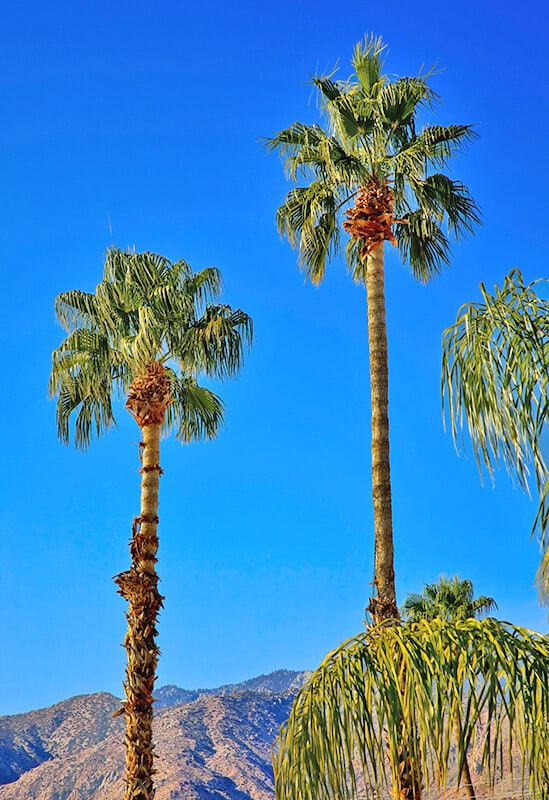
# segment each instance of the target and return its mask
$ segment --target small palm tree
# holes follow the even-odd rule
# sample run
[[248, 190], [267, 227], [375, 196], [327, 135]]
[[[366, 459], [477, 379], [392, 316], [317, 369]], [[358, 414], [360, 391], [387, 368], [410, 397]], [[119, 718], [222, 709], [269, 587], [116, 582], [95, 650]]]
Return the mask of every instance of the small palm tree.
[[70, 421], [74, 414], [74, 441], [78, 448], [87, 448], [94, 434], [99, 436], [115, 423], [113, 400], [122, 396], [141, 430], [141, 508], [132, 528], [130, 569], [114, 578], [119, 592], [130, 605], [127, 612], [125, 702], [121, 710], [126, 720], [126, 800], [151, 800], [154, 796], [153, 769], [154, 747], [152, 736], [153, 692], [159, 651], [156, 642], [156, 623], [163, 599], [158, 590], [157, 561], [158, 494], [160, 473], [160, 433], [173, 433], [183, 443], [215, 436], [223, 419], [223, 404], [219, 397], [196, 382], [199, 375], [223, 378], [236, 374], [242, 363], [244, 348], [251, 343], [252, 321], [244, 312], [211, 302], [219, 297], [222, 276], [214, 267], [195, 273], [184, 260], [173, 263], [161, 255], [111, 250], [107, 252], [103, 279], [93, 294], [77, 290], [62, 293], [55, 299], [56, 316], [69, 335], [53, 353], [49, 394], [57, 399], [57, 425], [59, 438], [68, 444], [71, 430]]
[[426, 584], [421, 594], [413, 593], [408, 595], [402, 609], [404, 619], [411, 622], [417, 622], [422, 619], [430, 621], [434, 619], [441, 619], [448, 622], [476, 618], [497, 608], [497, 603], [493, 598], [483, 595], [475, 599], [473, 583], [469, 580], [462, 580], [457, 576], [450, 578], [441, 576], [437, 582], [432, 584]]
[[[348, 80], [335, 80], [332, 75], [311, 78], [318, 90], [326, 125], [294, 123], [268, 140], [267, 148], [280, 152], [290, 180], [304, 179], [307, 184], [293, 188], [276, 214], [279, 231], [297, 248], [300, 268], [315, 285], [322, 282], [328, 262], [343, 253], [353, 280], [366, 286], [371, 393], [372, 465], [372, 492], [374, 515], [374, 594], [368, 607], [375, 622], [398, 617], [394, 578], [391, 481], [389, 457], [388, 364], [384, 290], [384, 246], [386, 241], [397, 246], [401, 257], [419, 281], [428, 282], [450, 259], [450, 239], [471, 230], [478, 219], [478, 209], [464, 185], [439, 171], [476, 136], [470, 125], [419, 125], [418, 114], [432, 109], [438, 98], [428, 84], [429, 74], [392, 80], [383, 72], [385, 44], [372, 35], [356, 46], [352, 60], [354, 72]], [[341, 240], [342, 228], [350, 236], [344, 247]]]
[[[441, 620], [451, 623], [479, 617], [498, 607], [494, 598], [486, 596], [474, 597], [474, 588], [471, 580], [460, 580], [458, 576], [449, 579], [442, 575], [435, 584], [426, 584], [421, 594], [414, 593], [408, 595], [403, 606], [403, 618], [410, 622]], [[464, 787], [470, 800], [477, 800], [467, 757], [465, 754], [461, 776], [464, 780]], [[459, 739], [459, 728], [462, 714], [455, 717], [456, 734]]]
[[501, 289], [497, 286], [491, 295], [481, 283], [483, 302], [466, 304], [460, 308], [456, 322], [443, 333], [442, 382], [443, 402], [448, 411], [454, 440], [458, 444], [460, 431], [465, 425], [468, 429], [479, 469], [485, 464], [492, 476], [496, 466], [503, 462], [522, 488], [528, 489], [529, 473], [532, 467], [540, 501], [538, 512], [533, 527], [540, 532], [542, 553], [537, 582], [543, 599], [549, 600], [549, 462], [540, 441], [549, 419], [549, 300], [540, 297], [537, 291], [538, 280], [526, 286], [519, 270], [512, 270], [505, 279]]

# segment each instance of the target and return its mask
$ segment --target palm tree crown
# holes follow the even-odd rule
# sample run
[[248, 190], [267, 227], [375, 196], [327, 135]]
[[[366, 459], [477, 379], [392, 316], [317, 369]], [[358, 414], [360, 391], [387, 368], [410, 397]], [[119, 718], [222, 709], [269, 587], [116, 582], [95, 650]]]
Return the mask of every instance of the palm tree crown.
[[197, 384], [198, 374], [225, 378], [237, 372], [242, 362], [244, 346], [251, 341], [252, 321], [244, 312], [209, 302], [218, 298], [221, 288], [221, 277], [218, 269], [210, 268], [195, 273], [183, 259], [174, 264], [162, 256], [150, 253], [134, 253], [111, 249], [107, 252], [103, 280], [92, 293], [75, 290], [61, 293], [55, 300], [56, 315], [68, 335], [53, 355], [50, 392], [57, 400], [57, 420], [59, 436], [65, 442], [69, 441], [71, 415], [76, 414], [74, 429], [75, 444], [82, 449], [88, 446], [94, 433], [99, 435], [115, 423], [113, 398], [125, 395], [136, 377], [145, 375], [151, 364], [163, 365], [168, 379], [169, 400], [165, 400], [163, 423], [165, 432], [172, 432], [183, 442], [215, 436], [223, 416], [223, 403], [215, 394]]
[[475, 598], [473, 583], [469, 580], [460, 580], [458, 576], [449, 579], [442, 575], [436, 583], [425, 585], [421, 594], [413, 593], [408, 595], [403, 606], [403, 618], [412, 622], [417, 622], [422, 619], [429, 621], [439, 619], [449, 622], [476, 618], [498, 607], [494, 599], [483, 595]]
[[[298, 250], [300, 267], [314, 283], [322, 282], [327, 262], [341, 252], [340, 232], [342, 227], [353, 236], [344, 249], [348, 268], [357, 281], [363, 282], [365, 273], [364, 255], [377, 242], [388, 239], [397, 245], [403, 260], [408, 263], [415, 277], [426, 282], [450, 261], [450, 236], [459, 236], [479, 221], [478, 208], [464, 185], [439, 172], [476, 134], [470, 125], [429, 125], [419, 128], [418, 113], [434, 108], [438, 98], [427, 82], [432, 73], [392, 80], [383, 72], [385, 46], [380, 38], [370, 36], [356, 46], [352, 59], [353, 75], [347, 80], [335, 80], [333, 75], [312, 77], [312, 81], [319, 91], [321, 106], [327, 125], [295, 123], [268, 140], [268, 149], [279, 151], [284, 160], [288, 176], [294, 181], [304, 177], [309, 185], [292, 189], [276, 215], [279, 229]], [[380, 196], [377, 209], [361, 209], [372, 190]], [[348, 207], [351, 201], [359, 201], [353, 210]], [[360, 224], [352, 226], [358, 213]]]

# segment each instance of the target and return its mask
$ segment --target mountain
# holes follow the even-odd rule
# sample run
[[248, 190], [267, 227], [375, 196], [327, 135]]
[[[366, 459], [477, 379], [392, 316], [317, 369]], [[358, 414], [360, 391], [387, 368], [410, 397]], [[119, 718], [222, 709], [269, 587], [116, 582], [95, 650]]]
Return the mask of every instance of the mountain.
[[[272, 772], [270, 764], [270, 750], [279, 726], [288, 714], [294, 694], [310, 673], [281, 670], [240, 683], [206, 690], [187, 690], [174, 686], [163, 687], [157, 691], [156, 734], [159, 770], [157, 800], [177, 798], [183, 784], [185, 796], [195, 796], [204, 800], [257, 798], [272, 797]], [[122, 740], [124, 723], [121, 717], [113, 718], [113, 714], [120, 706], [120, 700], [109, 693], [74, 697], [45, 709], [0, 718], [0, 785], [0, 800], [106, 800], [120, 796], [123, 764]]]
[[[211, 695], [201, 697], [191, 703], [160, 710], [155, 721], [155, 735], [157, 746], [156, 800], [273, 800], [273, 783], [270, 755], [272, 744], [280, 725], [288, 715], [293, 697], [291, 693], [270, 694], [249, 691], [217, 696]], [[124, 757], [121, 734], [117, 731], [104, 739], [74, 752], [65, 751], [22, 774], [15, 782], [0, 787], [0, 800], [119, 800], [123, 795], [123, 771]], [[88, 713], [97, 707], [98, 694], [78, 699], [82, 707], [86, 706]], [[73, 725], [78, 729], [78, 718], [73, 718]]]

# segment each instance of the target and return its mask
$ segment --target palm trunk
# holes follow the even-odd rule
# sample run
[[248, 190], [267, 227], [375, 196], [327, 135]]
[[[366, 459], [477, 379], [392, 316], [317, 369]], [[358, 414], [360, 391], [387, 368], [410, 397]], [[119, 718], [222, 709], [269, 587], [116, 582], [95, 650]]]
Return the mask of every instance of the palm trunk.
[[389, 454], [388, 383], [388, 350], [385, 316], [384, 271], [384, 248], [382, 242], [367, 255], [366, 285], [368, 313], [368, 332], [371, 398], [372, 460], [372, 491], [374, 518], [374, 582], [375, 594], [370, 603], [369, 609], [375, 624], [389, 618], [399, 619], [399, 614], [396, 599], [394, 568], [394, 554], [392, 520], [392, 499]]
[[[375, 624], [387, 619], [400, 620], [396, 598], [392, 514], [392, 498], [390, 468], [388, 403], [388, 350], [385, 315], [384, 270], [384, 247], [382, 242], [367, 255], [366, 285], [368, 310], [368, 332], [371, 398], [372, 460], [372, 493], [374, 516], [374, 582], [375, 594], [370, 601], [369, 609]], [[393, 795], [400, 800], [420, 800], [422, 794], [420, 777], [406, 746], [406, 735], [403, 727], [399, 757], [399, 779], [398, 786], [393, 787]]]
[[123, 711], [126, 721], [126, 789], [125, 800], [153, 800], [155, 791], [153, 782], [154, 766], [154, 749], [152, 728], [153, 716], [153, 694], [159, 650], [156, 644], [156, 623], [163, 599], [158, 590], [158, 579], [155, 568], [158, 548], [157, 525], [159, 479], [161, 471], [160, 464], [160, 424], [142, 425], [141, 509], [139, 517], [135, 517], [130, 545], [131, 569], [115, 578], [120, 594], [130, 603], [127, 614], [128, 628], [124, 643], [127, 655], [126, 679], [124, 684], [125, 700]]

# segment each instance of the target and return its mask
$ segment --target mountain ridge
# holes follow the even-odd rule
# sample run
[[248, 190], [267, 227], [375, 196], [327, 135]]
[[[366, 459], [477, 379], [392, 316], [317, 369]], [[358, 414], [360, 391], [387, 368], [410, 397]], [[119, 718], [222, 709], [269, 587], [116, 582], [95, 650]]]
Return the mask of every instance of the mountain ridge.
[[[74, 772], [85, 773], [92, 763], [101, 774], [103, 763], [111, 763], [111, 778], [121, 780], [123, 760], [122, 746], [124, 718], [112, 716], [120, 708], [121, 700], [110, 693], [100, 692], [89, 695], [78, 695], [42, 709], [0, 717], [0, 798], [50, 798], [47, 788], [48, 776], [55, 776], [54, 783], [72, 786], [70, 791], [50, 795], [57, 800], [70, 800], [81, 795], [76, 778], [71, 778]], [[270, 773], [270, 747], [276, 733], [269, 724], [269, 699], [274, 700], [274, 707], [282, 702], [286, 716], [293, 697], [310, 673], [306, 671], [277, 670], [236, 684], [227, 684], [211, 689], [186, 690], [176, 686], [161, 687], [157, 692], [156, 719], [158, 728], [163, 729], [162, 715], [175, 708], [180, 709], [176, 714], [190, 722], [196, 714], [212, 718], [197, 741], [215, 740], [221, 748], [221, 738], [215, 730], [216, 720], [225, 719], [225, 735], [232, 741], [239, 742], [239, 719], [226, 708], [222, 714], [213, 698], [234, 698], [228, 703], [241, 709], [243, 730], [263, 743], [258, 757], [263, 769]], [[90, 800], [102, 785], [110, 786], [111, 781], [96, 783], [92, 778], [90, 767], [84, 800]], [[266, 733], [259, 734], [252, 710], [258, 703], [265, 718]], [[197, 711], [181, 710], [202, 699]], [[222, 777], [214, 769], [210, 778], [218, 785]], [[120, 748], [119, 758], [113, 760], [110, 754]], [[169, 729], [168, 736], [175, 736], [175, 723]], [[193, 757], [187, 752], [184, 760], [192, 763]], [[98, 761], [96, 757], [97, 747], [102, 754]], [[238, 700], [239, 695], [248, 696], [245, 700]], [[179, 757], [168, 747], [176, 761]], [[217, 718], [213, 711], [216, 706], [218, 710]], [[227, 728], [227, 719], [233, 720]]]

